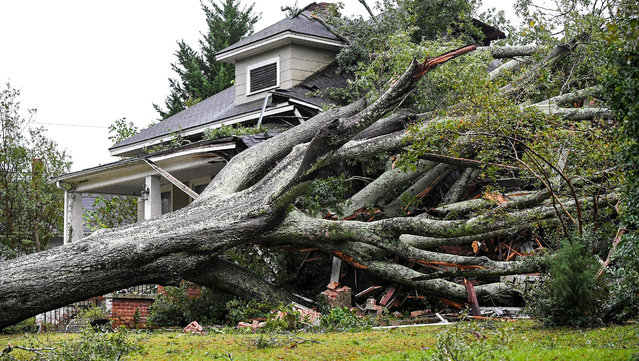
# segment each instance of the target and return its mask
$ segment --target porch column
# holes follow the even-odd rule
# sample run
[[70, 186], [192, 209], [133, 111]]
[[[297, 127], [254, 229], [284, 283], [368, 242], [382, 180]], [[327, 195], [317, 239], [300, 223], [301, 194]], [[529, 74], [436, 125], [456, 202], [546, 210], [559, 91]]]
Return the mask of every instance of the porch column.
[[139, 222], [145, 219], [144, 217], [145, 213], [145, 202], [143, 198], [141, 197], [137, 197], [137, 213], [136, 222]]
[[71, 235], [71, 242], [73, 242], [81, 239], [84, 237], [83, 214], [82, 193], [69, 192], [70, 211], [70, 215]]
[[153, 175], [151, 176], [146, 176], [145, 181], [145, 186], [148, 193], [147, 198], [144, 203], [144, 219], [149, 219], [154, 218], [161, 215], [161, 193], [160, 176]]

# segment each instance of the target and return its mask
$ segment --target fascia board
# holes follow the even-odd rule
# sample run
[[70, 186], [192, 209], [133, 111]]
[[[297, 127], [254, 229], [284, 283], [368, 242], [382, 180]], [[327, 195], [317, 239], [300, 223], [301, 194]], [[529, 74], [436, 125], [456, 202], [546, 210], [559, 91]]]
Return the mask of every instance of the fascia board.
[[267, 50], [269, 46], [276, 47], [287, 43], [296, 42], [315, 45], [321, 47], [338, 49], [348, 47], [344, 42], [337, 40], [329, 39], [316, 36], [300, 34], [291, 31], [287, 31], [282, 33], [274, 35], [268, 38], [255, 42], [247, 44], [239, 48], [226, 52], [216, 54], [216, 60], [232, 63], [236, 60], [254, 54], [259, 48], [259, 52]]

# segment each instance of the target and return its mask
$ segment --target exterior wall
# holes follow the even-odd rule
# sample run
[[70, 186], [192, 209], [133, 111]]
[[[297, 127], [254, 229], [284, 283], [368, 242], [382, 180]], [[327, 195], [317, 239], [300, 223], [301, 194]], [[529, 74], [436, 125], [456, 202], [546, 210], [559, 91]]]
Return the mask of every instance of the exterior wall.
[[235, 103], [240, 104], [264, 98], [265, 91], [248, 96], [247, 97], [247, 68], [251, 65], [256, 64], [279, 56], [280, 66], [280, 86], [286, 80], [282, 78], [282, 62], [291, 58], [292, 54], [292, 45], [287, 45], [282, 47], [247, 58], [238, 60], [235, 65]]
[[288, 80], [281, 82], [280, 87], [284, 89], [293, 87], [298, 84], [311, 75], [320, 70], [332, 62], [335, 58], [336, 52], [330, 50], [315, 48], [298, 44], [292, 44], [292, 54], [291, 58], [285, 61], [281, 61], [281, 78]]
[[265, 91], [247, 96], [247, 68], [252, 65], [274, 58], [279, 57], [280, 67], [280, 81], [279, 88], [284, 89], [290, 88], [298, 84], [308, 77], [327, 65], [335, 58], [336, 52], [330, 50], [315, 48], [298, 44], [289, 44], [248, 58], [237, 60], [235, 64], [235, 103], [240, 104], [265, 98]]

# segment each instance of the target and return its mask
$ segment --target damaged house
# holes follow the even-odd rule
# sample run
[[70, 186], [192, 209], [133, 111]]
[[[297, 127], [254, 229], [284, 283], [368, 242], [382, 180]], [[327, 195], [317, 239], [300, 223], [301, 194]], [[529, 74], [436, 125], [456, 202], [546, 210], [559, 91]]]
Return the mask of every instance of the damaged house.
[[[282, 20], [224, 49], [217, 54], [217, 60], [235, 64], [235, 83], [226, 89], [163, 121], [113, 146], [110, 150], [111, 155], [124, 158], [120, 161], [62, 175], [55, 179], [60, 187], [65, 189], [65, 243], [84, 238], [82, 194], [91, 193], [138, 197], [138, 219], [149, 219], [184, 207], [194, 199], [233, 155], [262, 140], [273, 136], [317, 114], [326, 103], [323, 98], [309, 96], [309, 92], [330, 87], [340, 87], [346, 85], [346, 76], [338, 74], [330, 66], [336, 55], [346, 44], [317, 21], [313, 21], [311, 13], [317, 5], [312, 4], [299, 16]], [[248, 127], [259, 127], [265, 131], [256, 135], [205, 140], [205, 132], [225, 126], [238, 125]], [[147, 150], [171, 141], [178, 133], [186, 145], [148, 154]]]
[[[123, 158], [119, 161], [59, 176], [54, 179], [65, 194], [64, 244], [85, 237], [83, 194], [99, 194], [137, 197], [138, 220], [149, 219], [183, 208], [193, 201], [234, 155], [266, 139], [273, 137], [319, 113], [329, 102], [320, 96], [313, 96], [313, 91], [346, 86], [348, 74], [337, 73], [333, 64], [336, 56], [347, 44], [313, 17], [312, 12], [329, 5], [312, 3], [297, 16], [284, 19], [218, 52], [216, 60], [235, 64], [235, 83], [228, 88], [111, 147], [110, 154]], [[262, 131], [258, 134], [218, 138], [207, 137], [207, 133], [224, 126], [256, 127]], [[153, 301], [140, 295], [125, 300], [144, 310]], [[489, 40], [504, 37], [503, 33], [482, 23], [481, 27]], [[340, 281], [341, 260], [334, 257], [331, 281]], [[153, 152], [148, 149], [157, 149], [179, 136], [183, 140], [179, 146]], [[113, 311], [117, 308], [115, 301], [122, 296], [107, 296], [107, 303]], [[384, 304], [393, 303], [395, 290], [387, 291]], [[377, 289], [367, 288], [355, 296], [362, 297]]]

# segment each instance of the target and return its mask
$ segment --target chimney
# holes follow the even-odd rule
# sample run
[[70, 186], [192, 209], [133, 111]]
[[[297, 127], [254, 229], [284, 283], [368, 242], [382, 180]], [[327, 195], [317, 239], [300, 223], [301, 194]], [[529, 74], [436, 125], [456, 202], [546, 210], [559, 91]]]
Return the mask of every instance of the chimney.
[[314, 2], [304, 7], [304, 11], [316, 12], [318, 13], [327, 14], [329, 6], [332, 5], [331, 3], [323, 2], [318, 3]]

